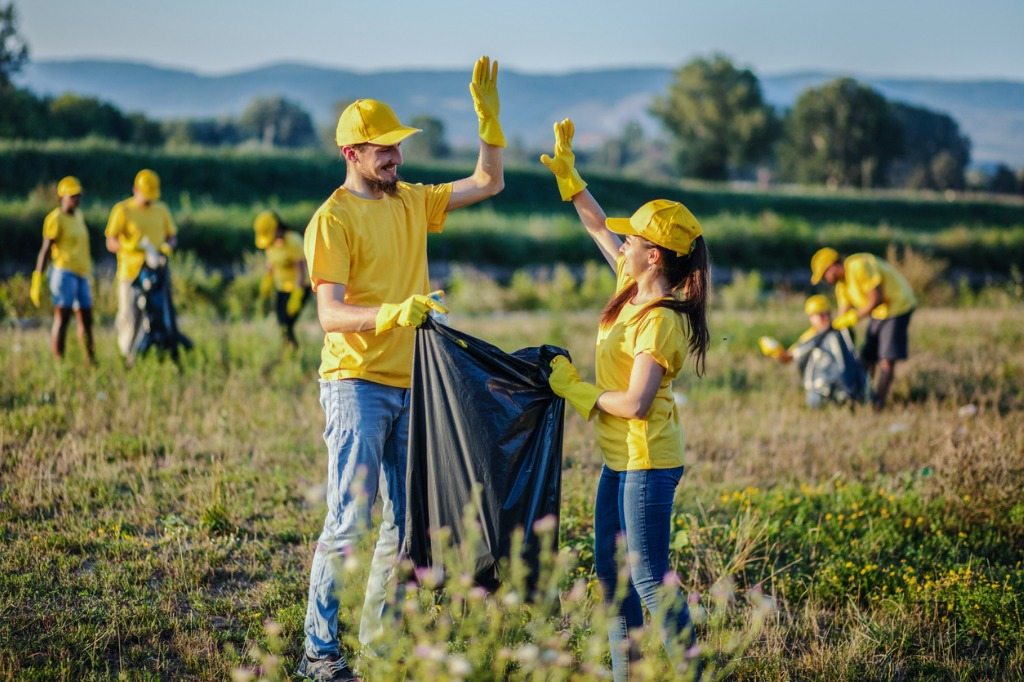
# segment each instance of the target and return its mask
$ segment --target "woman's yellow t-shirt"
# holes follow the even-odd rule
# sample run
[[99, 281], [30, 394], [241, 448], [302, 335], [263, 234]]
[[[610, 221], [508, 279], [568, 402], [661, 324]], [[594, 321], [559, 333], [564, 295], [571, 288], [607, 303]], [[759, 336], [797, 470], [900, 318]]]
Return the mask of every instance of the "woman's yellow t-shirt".
[[[643, 353], [648, 354], [666, 370], [646, 419], [628, 419], [598, 412], [595, 422], [599, 444], [607, 466], [615, 471], [672, 468], [684, 465], [684, 437], [680, 414], [671, 391], [672, 380], [679, 374], [687, 355], [687, 339], [684, 319], [679, 313], [663, 307], [650, 308], [627, 303], [612, 326], [599, 329], [597, 340], [596, 365], [597, 385], [601, 390], [624, 391], [628, 389], [630, 376], [635, 357]], [[618, 292], [633, 281], [623, 274], [624, 257], [620, 257], [616, 262]]]
[[50, 254], [54, 267], [72, 272], [84, 277], [88, 276], [91, 268], [91, 258], [89, 248], [89, 237], [82, 211], [78, 209], [71, 215], [65, 213], [58, 207], [49, 213], [44, 220], [43, 236], [51, 241]]
[[294, 231], [288, 231], [284, 233], [283, 244], [273, 243], [265, 249], [267, 261], [273, 276], [275, 290], [282, 292], [289, 293], [295, 288], [299, 271], [299, 264], [305, 260], [303, 249], [303, 237]]

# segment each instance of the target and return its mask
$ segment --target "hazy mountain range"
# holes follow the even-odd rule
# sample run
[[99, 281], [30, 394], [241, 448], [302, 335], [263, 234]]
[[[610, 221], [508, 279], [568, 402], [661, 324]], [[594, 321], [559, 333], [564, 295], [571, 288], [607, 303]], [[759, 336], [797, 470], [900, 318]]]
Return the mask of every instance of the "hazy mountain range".
[[[423, 113], [443, 120], [449, 141], [461, 145], [475, 139], [476, 121], [468, 88], [471, 70], [410, 70], [364, 73], [300, 64], [277, 64], [225, 75], [212, 76], [130, 62], [77, 60], [29, 62], [15, 80], [39, 94], [57, 95], [69, 91], [110, 101], [126, 111], [140, 111], [154, 118], [213, 118], [239, 114], [255, 98], [279, 94], [304, 106], [320, 127], [333, 124], [335, 102], [369, 96], [389, 102], [403, 119]], [[551, 142], [551, 123], [570, 115], [576, 123], [578, 142], [582, 147], [621, 132], [627, 122], [639, 121], [650, 134], [659, 131], [658, 123], [647, 114], [652, 97], [666, 93], [674, 71], [668, 68], [632, 68], [549, 75], [502, 70], [499, 79], [502, 104], [501, 116], [506, 135], [530, 147], [543, 147]], [[953, 115], [973, 143], [972, 160], [976, 163], [1004, 162], [1017, 167], [1024, 166], [1024, 81], [966, 81], [857, 77], [891, 98]], [[781, 108], [790, 106], [804, 89], [822, 84], [840, 73], [803, 72], [760, 77], [767, 100]]]

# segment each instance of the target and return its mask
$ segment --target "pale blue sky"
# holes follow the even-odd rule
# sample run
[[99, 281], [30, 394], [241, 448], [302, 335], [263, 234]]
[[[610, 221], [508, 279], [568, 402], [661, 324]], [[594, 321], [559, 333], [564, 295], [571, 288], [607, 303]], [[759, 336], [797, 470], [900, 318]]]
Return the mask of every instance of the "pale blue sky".
[[488, 54], [510, 69], [538, 73], [623, 66], [678, 66], [692, 58], [718, 51], [763, 75], [814, 69], [873, 76], [905, 76], [953, 79], [1002, 78], [1024, 81], [1024, 0], [624, 0], [438, 0], [351, 1], [341, 0], [15, 0], [34, 59], [103, 58], [133, 60], [216, 75], [280, 61], [295, 61], [368, 72], [404, 68], [468, 68], [479, 54]]

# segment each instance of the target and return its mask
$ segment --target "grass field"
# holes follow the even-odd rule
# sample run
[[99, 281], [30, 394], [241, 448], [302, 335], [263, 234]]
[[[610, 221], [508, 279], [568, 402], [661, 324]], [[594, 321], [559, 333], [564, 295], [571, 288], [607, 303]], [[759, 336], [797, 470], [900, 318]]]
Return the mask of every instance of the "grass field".
[[[795, 299], [763, 310], [715, 311], [707, 378], [681, 377], [688, 468], [676, 497], [672, 557], [695, 604], [707, 677], [747, 680], [913, 680], [1020, 679], [1024, 674], [1024, 501], [1024, 310], [1018, 301], [1004, 308], [923, 309], [913, 317], [911, 361], [899, 367], [890, 411], [804, 410], [795, 371], [759, 357], [755, 339], [764, 332], [790, 341], [806, 322]], [[181, 370], [153, 359], [122, 370], [109, 327], [98, 331], [99, 369], [86, 371], [72, 339], [66, 364], [53, 366], [44, 329], [3, 328], [0, 338], [0, 620], [0, 679], [273, 679], [288, 675], [299, 655], [309, 566], [322, 519], [325, 454], [316, 380], [320, 334], [309, 312], [302, 325], [303, 349], [296, 355], [280, 356], [276, 328], [269, 319], [228, 323], [194, 312], [181, 325], [198, 343]], [[600, 462], [590, 427], [571, 412], [566, 415], [561, 554], [547, 558], [539, 595], [525, 601], [514, 564], [509, 585], [491, 599], [457, 578], [443, 592], [412, 591], [400, 607], [405, 619], [390, 649], [375, 659], [356, 659], [370, 679], [595, 679], [605, 667], [604, 617], [592, 571], [592, 501]], [[507, 349], [550, 342], [570, 349], [585, 376], [592, 376], [594, 313], [525, 313], [471, 317], [455, 309], [452, 324]], [[648, 636], [649, 657], [639, 679], [664, 679], [672, 675]], [[361, 598], [341, 608], [348, 632], [357, 622]], [[354, 582], [365, 579], [362, 565], [345, 566]]]

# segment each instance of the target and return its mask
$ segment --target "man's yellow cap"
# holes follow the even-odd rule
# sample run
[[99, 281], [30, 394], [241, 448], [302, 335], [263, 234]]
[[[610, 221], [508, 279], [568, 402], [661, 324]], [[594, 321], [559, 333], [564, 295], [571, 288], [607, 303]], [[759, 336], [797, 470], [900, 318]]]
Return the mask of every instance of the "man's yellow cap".
[[57, 188], [57, 193], [60, 198], [82, 194], [82, 187], [80, 181], [75, 177], [71, 176], [67, 176], [59, 181]]
[[687, 255], [692, 251], [694, 240], [702, 234], [700, 223], [686, 207], [678, 202], [660, 199], [643, 204], [630, 218], [606, 218], [607, 229], [619, 234], [640, 236], [651, 242], [675, 252], [680, 256]]
[[339, 118], [336, 131], [336, 142], [339, 147], [365, 143], [394, 146], [421, 129], [403, 126], [394, 112], [386, 103], [370, 99], [360, 99], [345, 108]]
[[154, 201], [159, 199], [161, 195], [160, 188], [160, 180], [158, 175], [153, 171], [149, 169], [142, 169], [136, 176], [134, 183], [134, 187], [138, 189], [146, 200], [150, 201]]
[[817, 294], [808, 298], [805, 303], [805, 314], [809, 315], [818, 314], [831, 313], [832, 309], [831, 305], [827, 297], [821, 294]]
[[833, 264], [839, 260], [839, 255], [837, 251], [829, 247], [820, 248], [812, 257], [811, 262], [812, 275], [810, 284], [815, 285], [819, 283], [824, 275], [825, 271]]
[[273, 241], [279, 227], [279, 220], [277, 216], [273, 211], [268, 210], [260, 213], [255, 219], [253, 227], [255, 232], [255, 243], [258, 249], [266, 249]]

